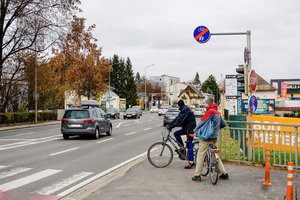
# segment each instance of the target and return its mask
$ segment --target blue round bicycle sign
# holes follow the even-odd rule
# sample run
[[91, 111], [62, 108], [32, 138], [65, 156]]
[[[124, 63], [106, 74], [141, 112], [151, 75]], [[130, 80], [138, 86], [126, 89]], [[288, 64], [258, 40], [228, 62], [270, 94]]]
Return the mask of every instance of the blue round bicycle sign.
[[249, 104], [248, 102], [249, 110], [252, 112], [256, 112], [258, 105], [258, 100], [256, 96], [255, 95], [251, 95], [249, 98], [249, 102], [248, 100]]
[[203, 26], [198, 26], [194, 31], [194, 37], [197, 42], [201, 43], [205, 43], [209, 40], [211, 35], [209, 29], [207, 27]]

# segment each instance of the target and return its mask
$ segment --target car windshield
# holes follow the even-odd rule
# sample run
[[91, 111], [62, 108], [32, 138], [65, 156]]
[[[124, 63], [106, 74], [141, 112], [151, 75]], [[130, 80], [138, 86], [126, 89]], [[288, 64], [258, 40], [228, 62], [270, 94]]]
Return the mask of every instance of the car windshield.
[[129, 110], [128, 108], [126, 112], [134, 112], [136, 110], [133, 108], [129, 108]]
[[108, 107], [107, 112], [115, 112], [115, 108], [109, 108]]
[[64, 116], [64, 118], [71, 119], [79, 119], [88, 118], [90, 117], [89, 112], [88, 110], [67, 110]]
[[175, 111], [170, 111], [166, 112], [166, 114], [164, 115], [171, 116], [177, 116], [179, 113], [179, 111], [177, 111], [173, 110]]

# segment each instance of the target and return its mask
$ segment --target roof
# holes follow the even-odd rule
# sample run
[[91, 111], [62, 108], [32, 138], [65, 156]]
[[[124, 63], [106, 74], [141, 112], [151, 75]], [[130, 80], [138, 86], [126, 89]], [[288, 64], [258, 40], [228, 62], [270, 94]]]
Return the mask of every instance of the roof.
[[201, 98], [205, 98], [204, 94], [200, 91], [195, 88], [195, 87], [191, 85], [187, 85], [187, 87], [183, 90], [182, 90], [178, 96], [180, 96], [184, 93], [185, 93], [189, 94], [190, 92], [196, 94]]
[[256, 76], [257, 86], [256, 91], [276, 91], [277, 89], [270, 84], [261, 77], [260, 75], [256, 74]]

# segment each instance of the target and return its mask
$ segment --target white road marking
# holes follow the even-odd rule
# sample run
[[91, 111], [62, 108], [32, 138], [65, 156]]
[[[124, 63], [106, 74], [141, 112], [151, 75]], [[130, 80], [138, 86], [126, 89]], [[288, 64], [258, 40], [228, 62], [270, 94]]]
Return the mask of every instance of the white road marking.
[[43, 195], [50, 195], [66, 187], [83, 179], [92, 174], [94, 174], [91, 172], [81, 172], [77, 174], [75, 174], [71, 177], [58, 182], [50, 186], [43, 188], [40, 190], [35, 193], [37, 193]]
[[115, 127], [118, 128], [119, 128], [121, 124], [125, 123], [126, 122], [121, 122]]
[[145, 131], [152, 129], [150, 128], [145, 128], [147, 129], [142, 129]]
[[132, 125], [130, 124], [127, 124], [123, 125], [123, 127], [130, 126]]
[[158, 126], [154, 126], [157, 127], [161, 127], [163, 125], [156, 125]]
[[6, 168], [11, 166], [0, 166], [0, 169]]
[[3, 145], [0, 146], [0, 151], [3, 150], [11, 149], [25, 146], [29, 146], [30, 145], [42, 143], [55, 140], [60, 139], [57, 137], [61, 135], [55, 135], [53, 136], [47, 137], [35, 139], [31, 139], [21, 142], [9, 144]]
[[111, 140], [115, 139], [113, 138], [109, 138], [111, 139], [102, 140], [95, 143], [101, 143]]
[[22, 168], [17, 168], [1, 172], [0, 175], [0, 179], [3, 179], [8, 177], [13, 176], [17, 174], [31, 170], [33, 168], [24, 168], [20, 167]]
[[69, 194], [82, 187], [100, 178], [125, 165], [142, 157], [143, 157], [148, 153], [146, 152], [137, 156], [117, 165], [98, 174], [97, 174], [86, 180], [58, 194], [56, 196], [60, 198], [64, 197]]
[[48, 155], [51, 156], [57, 155], [71, 151], [77, 150], [79, 148], [77, 147], [75, 148], [69, 149], [62, 151], [50, 154]]
[[125, 134], [126, 136], [131, 135], [136, 133], [137, 132], [133, 132]]
[[3, 192], [20, 187], [27, 184], [34, 182], [41, 179], [52, 175], [58, 173], [62, 171], [62, 170], [47, 169], [47, 170], [42, 171], [28, 176], [23, 178], [18, 179], [4, 184], [0, 185], [0, 190]]
[[56, 130], [60, 130], [60, 128], [57, 128], [53, 129], [47, 129], [50, 131]]
[[16, 134], [16, 136], [20, 136], [33, 134], [36, 132], [27, 132], [29, 133]]

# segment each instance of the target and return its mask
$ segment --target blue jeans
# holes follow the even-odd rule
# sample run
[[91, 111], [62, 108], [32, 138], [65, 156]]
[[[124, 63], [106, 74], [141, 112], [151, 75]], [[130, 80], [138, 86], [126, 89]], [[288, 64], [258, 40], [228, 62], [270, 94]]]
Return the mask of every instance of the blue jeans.
[[180, 143], [183, 147], [184, 145], [184, 144], [181, 137], [182, 135], [186, 135], [187, 137], [187, 142], [186, 146], [188, 150], [188, 160], [193, 162], [194, 160], [193, 143], [192, 145], [193, 139], [193, 137], [187, 135], [187, 133], [186, 133], [181, 129], [176, 131], [175, 130], [174, 135], [178, 143]]

